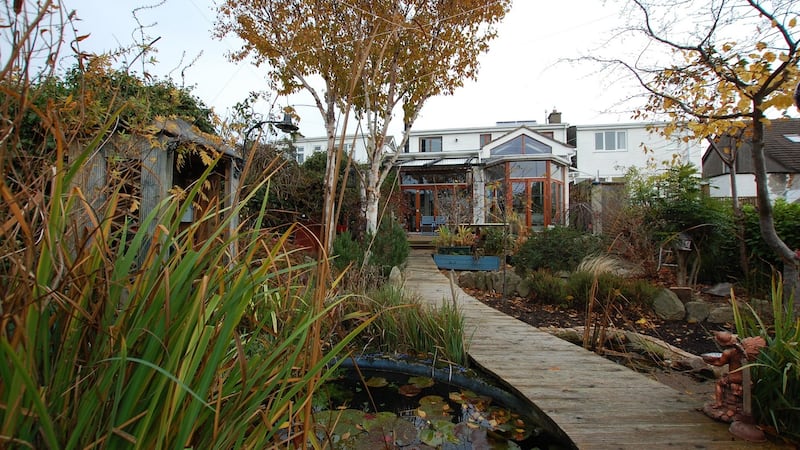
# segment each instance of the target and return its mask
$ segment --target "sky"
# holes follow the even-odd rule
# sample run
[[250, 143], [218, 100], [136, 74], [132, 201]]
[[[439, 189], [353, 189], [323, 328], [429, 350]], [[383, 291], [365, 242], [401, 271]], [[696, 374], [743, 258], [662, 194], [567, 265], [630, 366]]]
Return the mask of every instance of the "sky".
[[[479, 58], [480, 66], [476, 81], [469, 80], [451, 96], [434, 97], [427, 102], [414, 126], [418, 130], [492, 125], [499, 121], [535, 120], [544, 124], [548, 113], [555, 109], [562, 113], [562, 121], [577, 125], [633, 121], [629, 113], [619, 112], [619, 102], [632, 94], [623, 83], [588, 63], [570, 64], [560, 60], [588, 55], [594, 48], [603, 47], [620, 20], [619, 7], [597, 0], [562, 0], [558, 2], [515, 0], [512, 8], [498, 28], [499, 36], [490, 43], [490, 50]], [[140, 9], [137, 13], [149, 42], [157, 37], [157, 65], [148, 67], [149, 71], [160, 76], [171, 76], [179, 85], [194, 86], [192, 93], [224, 117], [233, 105], [245, 98], [249, 92], [267, 89], [266, 70], [247, 63], [229, 62], [225, 55], [241, 46], [234, 36], [221, 41], [212, 37], [216, 0], [166, 0], [162, 5]], [[68, 10], [75, 9], [80, 20], [76, 26], [80, 35], [90, 33], [90, 37], [80, 42], [84, 50], [99, 52], [123, 47], [142, 40], [132, 13], [134, 9], [157, 4], [157, 0], [63, 0]], [[301, 118], [301, 132], [308, 137], [324, 135], [323, 123], [316, 109], [304, 106], [311, 103], [310, 96], [301, 94], [275, 100], [278, 106], [294, 105]], [[399, 135], [400, 120], [396, 119], [397, 124], [392, 127]], [[280, 115], [280, 107], [273, 107], [273, 112]], [[133, 67], [142, 67], [140, 59]]]

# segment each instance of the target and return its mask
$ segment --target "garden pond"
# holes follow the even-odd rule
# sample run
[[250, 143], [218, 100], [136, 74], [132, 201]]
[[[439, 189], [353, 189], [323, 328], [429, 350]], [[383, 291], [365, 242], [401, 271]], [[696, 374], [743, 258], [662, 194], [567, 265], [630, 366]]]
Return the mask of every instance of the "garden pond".
[[447, 450], [488, 449], [574, 449], [574, 444], [552, 421], [527, 399], [505, 388], [485, 374], [451, 365], [435, 366], [402, 358], [364, 357], [344, 360], [333, 378], [321, 386], [315, 399], [316, 436], [322, 442], [336, 449], [442, 449]]

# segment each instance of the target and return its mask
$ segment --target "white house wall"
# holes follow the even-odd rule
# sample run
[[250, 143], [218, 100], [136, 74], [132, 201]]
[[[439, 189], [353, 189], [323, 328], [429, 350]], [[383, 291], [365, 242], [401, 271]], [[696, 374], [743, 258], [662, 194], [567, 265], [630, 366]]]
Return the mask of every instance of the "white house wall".
[[[800, 175], [795, 174], [777, 173], [768, 174], [767, 185], [769, 191], [770, 199], [773, 202], [778, 199], [783, 199], [790, 203], [800, 202]], [[709, 193], [711, 197], [724, 198], [728, 198], [731, 196], [730, 185], [730, 176], [726, 174], [708, 180], [710, 186]], [[752, 174], [736, 174], [737, 186], [737, 194], [739, 198], [752, 197], [756, 197], [757, 193], [756, 191], [755, 176]]]
[[[298, 139], [294, 144], [298, 155], [302, 154], [302, 160], [305, 161], [315, 153], [319, 152], [326, 151], [328, 146], [328, 142], [326, 137], [314, 137]], [[359, 163], [363, 163], [367, 162], [366, 144], [364, 139], [356, 139], [354, 144], [352, 136], [345, 139], [346, 152], [349, 152], [351, 145], [355, 144], [354, 160]]]
[[476, 152], [481, 149], [481, 135], [490, 134], [491, 140], [495, 140], [523, 126], [540, 133], [552, 133], [555, 141], [566, 142], [566, 124], [539, 125], [533, 122], [520, 121], [508, 126], [506, 125], [482, 127], [412, 131], [409, 138], [408, 147], [408, 153], [420, 153], [420, 139], [428, 137], [442, 137], [442, 152]]
[[[725, 174], [707, 180], [709, 184], [709, 196], [716, 198], [731, 198], [731, 182], [729, 174]], [[755, 177], [751, 174], [736, 174], [737, 194], [740, 198], [756, 196]]]
[[[629, 167], [657, 169], [663, 167], [663, 163], [672, 161], [675, 154], [683, 162], [691, 162], [700, 170], [702, 153], [704, 149], [700, 142], [694, 142], [686, 143], [677, 138], [668, 140], [659, 134], [647, 131], [646, 124], [586, 125], [576, 127], [577, 166], [579, 179], [596, 179], [600, 181], [610, 181], [614, 178], [623, 176]], [[626, 133], [626, 144], [624, 149], [606, 150], [597, 150], [595, 144], [595, 134], [609, 131], [618, 131]]]

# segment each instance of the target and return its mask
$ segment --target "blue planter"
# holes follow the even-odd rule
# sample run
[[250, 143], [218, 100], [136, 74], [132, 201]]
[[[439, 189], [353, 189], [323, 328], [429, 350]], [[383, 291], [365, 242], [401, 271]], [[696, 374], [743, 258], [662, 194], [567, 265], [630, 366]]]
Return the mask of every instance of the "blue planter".
[[439, 269], [473, 271], [497, 271], [500, 267], [500, 259], [496, 256], [481, 256], [477, 258], [470, 255], [452, 255], [434, 254], [433, 258]]
[[446, 247], [439, 247], [437, 250], [437, 254], [446, 255], [472, 255], [472, 247], [468, 246], [450, 246]]

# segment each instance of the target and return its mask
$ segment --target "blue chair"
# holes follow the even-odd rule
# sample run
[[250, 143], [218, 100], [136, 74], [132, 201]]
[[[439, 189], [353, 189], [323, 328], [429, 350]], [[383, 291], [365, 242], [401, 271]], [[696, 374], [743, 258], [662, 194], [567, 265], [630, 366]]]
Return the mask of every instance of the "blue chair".
[[447, 217], [445, 216], [437, 216], [435, 217], [434, 228], [436, 229], [447, 224]]
[[427, 226], [427, 231], [434, 231], [434, 227], [435, 221], [434, 216], [421, 216], [420, 225], [420, 231], [424, 232], [425, 231]]

